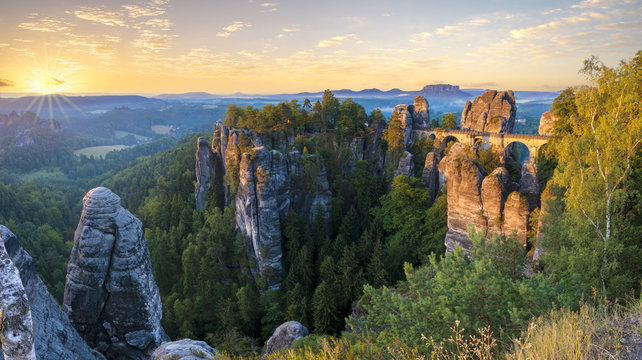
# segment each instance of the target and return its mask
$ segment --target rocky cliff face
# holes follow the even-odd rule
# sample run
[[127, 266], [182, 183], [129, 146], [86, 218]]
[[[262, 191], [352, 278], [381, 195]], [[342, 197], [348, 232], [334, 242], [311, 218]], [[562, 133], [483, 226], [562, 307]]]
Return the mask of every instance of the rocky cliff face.
[[34, 345], [34, 331], [30, 306], [25, 289], [20, 278], [20, 273], [11, 259], [8, 254], [3, 241], [0, 241], [0, 341], [2, 345], [2, 351], [6, 359], [13, 360], [36, 360], [36, 355]]
[[551, 109], [548, 111], [543, 113], [540, 119], [540, 123], [538, 131], [540, 135], [552, 135], [552, 130], [558, 118]]
[[414, 156], [409, 151], [404, 151], [399, 161], [397, 169], [393, 173], [393, 177], [400, 175], [409, 176], [407, 177], [414, 176]]
[[89, 345], [111, 358], [145, 359], [164, 341], [169, 340], [161, 326], [162, 306], [158, 289], [153, 276], [149, 252], [143, 235], [141, 222], [128, 211], [120, 206], [120, 198], [107, 188], [99, 187], [89, 191], [83, 200], [83, 211], [74, 238], [74, 244], [68, 268], [63, 307], [77, 331]]
[[482, 213], [482, 206], [480, 190], [484, 177], [483, 170], [476, 165], [466, 157], [463, 144], [457, 143], [451, 147], [449, 154], [442, 159], [439, 164], [439, 169], [444, 172], [447, 182], [448, 224], [448, 230], [445, 241], [447, 251], [453, 251], [457, 245], [468, 251], [472, 248], [472, 243], [468, 237], [468, 227], [471, 223], [478, 231], [486, 229], [486, 221]]
[[512, 133], [514, 127], [516, 111], [516, 102], [512, 91], [498, 92], [494, 90], [490, 90], [475, 98], [473, 102], [467, 101], [462, 112], [461, 119], [461, 129], [469, 129], [481, 132]]
[[512, 183], [508, 172], [504, 167], [496, 168], [490, 175], [485, 176], [484, 172], [467, 157], [464, 146], [458, 142], [451, 147], [449, 154], [442, 159], [438, 166], [440, 172], [447, 181], [448, 223], [448, 230], [445, 240], [447, 251], [453, 251], [458, 244], [463, 249], [469, 251], [473, 245], [468, 235], [468, 227], [472, 225], [476, 231], [485, 231], [488, 237], [501, 234], [510, 235], [514, 233], [522, 244], [526, 246], [530, 212], [534, 209], [529, 204], [529, 195], [536, 204], [540, 195], [534, 192], [539, 188], [538, 181], [537, 167], [532, 164], [525, 164], [523, 172], [529, 174], [520, 184]]
[[197, 144], [196, 161], [196, 187], [195, 191], [196, 203], [196, 210], [199, 212], [206, 207], [206, 196], [211, 184], [214, 183], [222, 191], [223, 167], [222, 158], [220, 153], [214, 153], [206, 139], [202, 137], [200, 137]]
[[24, 249], [15, 235], [7, 228], [0, 225], [0, 243], [2, 243], [13, 263], [19, 271], [22, 283], [29, 301], [35, 341], [35, 351], [38, 358], [42, 360], [75, 359], [81, 360], [95, 359], [93, 352], [82, 339], [71, 324], [69, 319], [49, 292], [37, 273], [31, 257]]
[[435, 200], [437, 196], [440, 189], [439, 182], [439, 172], [438, 165], [439, 161], [438, 156], [435, 152], [429, 152], [426, 157], [424, 167], [422, 174], [422, 179], [430, 190], [431, 202]]
[[306, 214], [311, 221], [319, 207], [327, 215], [331, 194], [324, 169], [317, 169], [318, 173], [306, 176], [301, 153], [294, 151], [286, 155], [276, 150], [269, 150], [263, 145], [243, 154], [239, 171], [239, 184], [235, 202], [236, 210], [236, 222], [242, 234], [249, 240], [251, 253], [256, 258], [259, 272], [270, 288], [275, 289], [280, 288], [281, 278], [282, 238], [279, 217], [285, 216], [291, 207], [301, 214]]
[[414, 99], [414, 103], [410, 105], [406, 105], [402, 104], [395, 106], [394, 112], [400, 116], [403, 132], [403, 139], [404, 149], [409, 149], [412, 145], [412, 130], [424, 130], [429, 128], [429, 123], [430, 119], [429, 114], [429, 104], [423, 96], [419, 95]]

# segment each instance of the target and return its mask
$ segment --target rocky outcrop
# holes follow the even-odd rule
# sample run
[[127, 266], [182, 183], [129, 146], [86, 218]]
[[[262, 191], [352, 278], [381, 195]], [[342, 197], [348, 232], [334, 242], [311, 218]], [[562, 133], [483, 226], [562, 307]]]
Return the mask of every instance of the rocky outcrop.
[[484, 177], [481, 169], [465, 156], [465, 150], [463, 144], [455, 143], [448, 154], [439, 162], [439, 169], [444, 172], [447, 180], [448, 230], [446, 235], [445, 244], [448, 252], [454, 250], [457, 245], [468, 252], [472, 247], [472, 243], [468, 235], [468, 226], [473, 225], [477, 231], [484, 231], [487, 225], [485, 217], [483, 216], [480, 189]]
[[35, 340], [35, 349], [38, 359], [44, 360], [73, 359], [83, 360], [88, 359], [95, 359], [94, 353], [82, 339], [71, 324], [67, 316], [60, 307], [37, 274], [32, 258], [24, 249], [15, 235], [7, 228], [0, 225], [0, 243], [2, 243], [13, 263], [20, 272], [20, 278], [25, 289], [31, 310], [31, 316], [33, 324], [33, 332]]
[[435, 200], [437, 196], [440, 189], [439, 184], [439, 180], [438, 157], [435, 152], [429, 152], [426, 157], [424, 167], [422, 174], [422, 179], [430, 190], [431, 202]]
[[539, 206], [540, 190], [540, 182], [538, 166], [535, 163], [525, 162], [522, 167], [521, 172], [521, 176], [519, 186], [519, 191], [527, 198], [529, 206], [529, 210], [532, 211]]
[[483, 207], [483, 215], [486, 217], [488, 226], [488, 235], [501, 234], [502, 232], [504, 205], [508, 196], [511, 191], [511, 184], [510, 175], [505, 168], [499, 167], [483, 180], [481, 188], [481, 195]]
[[328, 214], [328, 205], [331, 197], [325, 169], [319, 165], [311, 164], [310, 171], [305, 171], [302, 156], [297, 150], [285, 155], [275, 150], [268, 150], [265, 146], [256, 148], [242, 155], [239, 172], [239, 185], [235, 203], [236, 209], [236, 222], [241, 232], [249, 242], [251, 254], [255, 257], [260, 275], [273, 290], [279, 288], [281, 280], [282, 237], [279, 216], [285, 216], [291, 207], [299, 214], [308, 215], [309, 220], [314, 219], [317, 209], [321, 209], [324, 214]]
[[273, 353], [290, 347], [294, 341], [308, 335], [308, 329], [300, 323], [296, 321], [288, 321], [276, 328], [273, 334], [267, 342], [266, 345], [266, 354]]
[[414, 99], [414, 103], [410, 105], [403, 105], [405, 104], [396, 105], [394, 111], [400, 118], [403, 132], [403, 141], [404, 149], [409, 149], [412, 144], [412, 130], [424, 130], [429, 128], [429, 123], [430, 119], [429, 114], [429, 104], [423, 96], [419, 95]]
[[120, 206], [120, 198], [107, 188], [99, 187], [89, 191], [83, 199], [83, 211], [74, 238], [74, 243], [68, 267], [63, 307], [77, 331], [89, 345], [111, 358], [145, 359], [164, 341], [169, 340], [161, 326], [162, 306], [158, 289], [152, 271], [150, 256], [143, 234], [141, 222], [128, 211]]
[[218, 191], [223, 197], [223, 167], [221, 155], [213, 152], [207, 140], [200, 136], [197, 141], [196, 164], [196, 187], [195, 191], [196, 203], [196, 210], [199, 212], [206, 207], [206, 197], [209, 189], [212, 184], [218, 188], [213, 191]]
[[0, 340], [4, 357], [9, 360], [36, 360], [36, 355], [34, 345], [34, 331], [30, 306], [27, 296], [20, 277], [20, 273], [10, 258], [4, 245], [4, 241], [0, 241]]
[[526, 245], [527, 240], [529, 213], [528, 202], [527, 198], [517, 191], [513, 191], [508, 197], [504, 206], [504, 222], [503, 229], [505, 234], [509, 235], [515, 233], [519, 242], [523, 245]]
[[399, 175], [403, 175], [409, 177], [414, 175], [414, 157], [409, 151], [404, 151], [399, 161], [397, 169], [393, 173], [393, 178]]
[[166, 342], [160, 345], [152, 354], [151, 359], [193, 360], [212, 359], [218, 355], [218, 351], [202, 341], [197, 341], [189, 339], [183, 339], [178, 341]]
[[469, 129], [481, 132], [508, 133], [512, 133], [515, 124], [516, 106], [514, 95], [512, 91], [500, 92], [494, 90], [490, 90], [475, 98], [473, 102], [467, 101], [462, 112], [461, 121], [461, 129]]
[[558, 119], [557, 115], [554, 114], [553, 109], [543, 113], [540, 119], [540, 123], [538, 131], [539, 135], [552, 135], [552, 131], [554, 126]]

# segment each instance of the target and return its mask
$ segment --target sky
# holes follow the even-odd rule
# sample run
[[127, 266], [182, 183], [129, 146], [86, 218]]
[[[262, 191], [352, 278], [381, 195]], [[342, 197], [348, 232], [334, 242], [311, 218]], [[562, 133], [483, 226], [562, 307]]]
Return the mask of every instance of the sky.
[[550, 1], [510, 0], [431, 1], [345, 0], [110, 0], [19, 0], [0, 3], [0, 96], [12, 93], [65, 93], [153, 94], [203, 91], [218, 94], [229, 94], [237, 92], [270, 94], [347, 88], [358, 90], [367, 88], [417, 90], [428, 84], [449, 83], [469, 88], [556, 91], [585, 82], [578, 72], [584, 59], [596, 54], [607, 66], [614, 66], [642, 49], [642, 0], [560, 0]]

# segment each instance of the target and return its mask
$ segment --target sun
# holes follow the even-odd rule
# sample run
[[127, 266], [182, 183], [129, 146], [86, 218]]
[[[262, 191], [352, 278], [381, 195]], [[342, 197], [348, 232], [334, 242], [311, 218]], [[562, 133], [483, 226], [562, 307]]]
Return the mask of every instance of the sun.
[[66, 81], [62, 80], [57, 77], [53, 76], [46, 76], [44, 77], [40, 77], [36, 79], [31, 82], [31, 90], [39, 94], [45, 95], [64, 92], [67, 87]]

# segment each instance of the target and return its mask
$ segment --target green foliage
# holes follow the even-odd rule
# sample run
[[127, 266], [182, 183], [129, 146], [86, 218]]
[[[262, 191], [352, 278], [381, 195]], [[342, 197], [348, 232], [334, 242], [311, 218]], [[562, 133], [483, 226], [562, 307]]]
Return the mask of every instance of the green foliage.
[[441, 124], [440, 128], [445, 129], [456, 129], [457, 127], [457, 117], [455, 114], [451, 113], [446, 113], [448, 114], [443, 115], [441, 119]]
[[389, 120], [388, 128], [383, 131], [383, 138], [388, 145], [388, 150], [393, 152], [396, 151], [402, 151], [404, 146], [403, 141], [403, 134], [404, 130], [402, 126], [401, 119], [400, 115], [395, 111], [391, 116]]
[[364, 305], [367, 315], [359, 318], [349, 318], [348, 325], [356, 328], [372, 330], [381, 344], [389, 343], [396, 338], [411, 346], [415, 346], [428, 351], [421, 336], [431, 337], [437, 342], [448, 337], [452, 325], [458, 320], [465, 329], [477, 329], [489, 326], [493, 334], [497, 334], [504, 343], [512, 338], [533, 314], [545, 313], [555, 297], [555, 291], [548, 279], [542, 275], [536, 275], [530, 278], [515, 276], [517, 272], [512, 261], [496, 263], [506, 253], [510, 253], [518, 241], [511, 239], [493, 242], [490, 246], [484, 245], [484, 234], [471, 234], [477, 250], [468, 258], [460, 248], [438, 259], [435, 254], [430, 256], [428, 264], [415, 270], [410, 264], [405, 265], [406, 279], [394, 289], [386, 288], [376, 289], [370, 286], [365, 286], [364, 293], [371, 300]]

